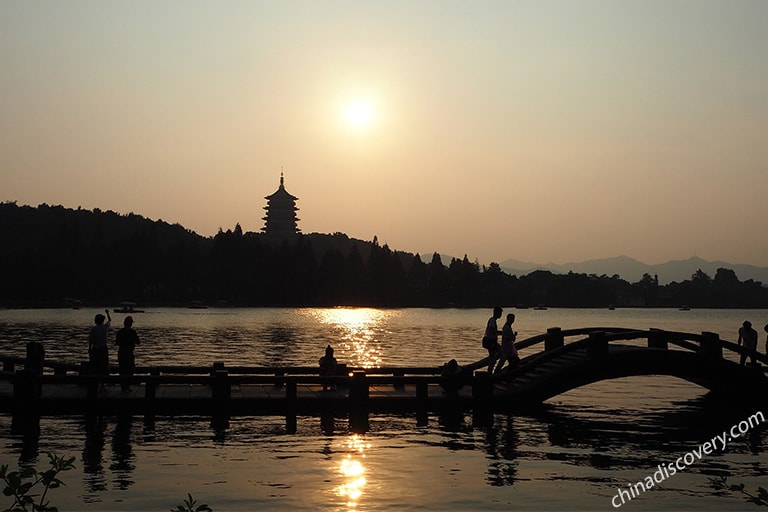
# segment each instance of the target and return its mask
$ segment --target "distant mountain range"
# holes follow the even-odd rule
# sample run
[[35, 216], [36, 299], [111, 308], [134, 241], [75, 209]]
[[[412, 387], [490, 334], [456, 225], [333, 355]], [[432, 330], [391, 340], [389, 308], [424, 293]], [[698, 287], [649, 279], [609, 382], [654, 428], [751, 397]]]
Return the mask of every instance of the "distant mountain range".
[[660, 284], [690, 280], [692, 275], [700, 269], [711, 277], [715, 276], [718, 268], [725, 268], [733, 270], [741, 281], [753, 280], [768, 285], [768, 267], [761, 267], [744, 264], [736, 264], [720, 261], [708, 261], [694, 256], [685, 260], [676, 260], [656, 265], [649, 265], [626, 256], [617, 257], [562, 264], [540, 264], [509, 259], [499, 263], [500, 267], [506, 272], [513, 275], [524, 275], [536, 270], [546, 270], [556, 273], [564, 274], [569, 272], [612, 276], [617, 274], [623, 279], [630, 282], [638, 282], [646, 272], [652, 276], [657, 275]]

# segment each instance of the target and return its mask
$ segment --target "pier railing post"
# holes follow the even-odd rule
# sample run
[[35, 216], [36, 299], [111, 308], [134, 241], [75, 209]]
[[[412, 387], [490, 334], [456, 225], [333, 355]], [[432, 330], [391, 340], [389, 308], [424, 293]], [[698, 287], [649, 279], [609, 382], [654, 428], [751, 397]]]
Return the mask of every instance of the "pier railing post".
[[699, 349], [699, 353], [708, 357], [719, 358], [723, 358], [723, 350], [718, 333], [708, 332], [702, 332], [702, 336]]
[[593, 355], [606, 354], [608, 351], [608, 341], [605, 332], [601, 331], [590, 332], [587, 350], [587, 354]]
[[649, 332], [648, 339], [648, 348], [668, 349], [668, 341], [664, 331], [659, 329], [651, 328]]
[[86, 384], [87, 388], [86, 392], [86, 396], [88, 400], [95, 400], [98, 396], [98, 392], [100, 381], [98, 377], [89, 374], [86, 378]]
[[564, 337], [562, 331], [560, 327], [547, 328], [547, 332], [545, 340], [545, 351], [549, 351], [564, 346]]
[[404, 383], [403, 379], [405, 372], [402, 370], [397, 370], [393, 372], [393, 385], [394, 389], [399, 390], [404, 390]]
[[26, 344], [25, 370], [30, 374], [32, 380], [30, 384], [32, 387], [31, 391], [34, 398], [39, 398], [42, 393], [41, 377], [43, 373], [43, 369], [45, 352], [43, 343], [31, 341]]
[[285, 376], [285, 372], [281, 369], [277, 369], [275, 372], [275, 379], [274, 388], [276, 389], [280, 389], [284, 386], [284, 381], [283, 377]]
[[27, 403], [40, 397], [39, 388], [40, 379], [29, 370], [25, 369], [23, 370], [17, 370], [13, 377], [13, 394], [14, 400], [20, 403]]
[[217, 369], [212, 372], [212, 397], [215, 403], [226, 403], [231, 397], [231, 383], [229, 379], [227, 370]]
[[426, 402], [428, 398], [428, 382], [425, 380], [419, 380], [416, 385], [416, 394], [417, 400], [421, 403]]
[[145, 398], [149, 401], [155, 400], [157, 395], [158, 379], [160, 372], [157, 368], [150, 368], [149, 376], [146, 381], [145, 390]]
[[472, 384], [472, 396], [475, 401], [483, 402], [487, 402], [491, 400], [493, 395], [493, 383], [491, 379], [491, 375], [486, 371], [476, 371], [474, 377]]
[[297, 382], [294, 377], [294, 379], [287, 379], [285, 383], [285, 394], [287, 401], [291, 404], [295, 404], [297, 397]]

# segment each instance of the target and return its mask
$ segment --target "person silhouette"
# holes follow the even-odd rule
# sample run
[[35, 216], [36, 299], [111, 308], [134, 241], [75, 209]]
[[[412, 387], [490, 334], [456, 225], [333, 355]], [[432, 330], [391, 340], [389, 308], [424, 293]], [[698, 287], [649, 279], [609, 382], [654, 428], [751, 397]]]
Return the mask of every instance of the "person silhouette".
[[768, 325], [767, 323], [764, 327], [764, 331], [767, 333], [766, 338], [766, 356], [768, 356]]
[[[328, 377], [337, 375], [336, 374], [338, 362], [334, 356], [334, 350], [329, 344], [325, 350], [325, 355], [319, 359], [320, 373], [320, 377]], [[335, 390], [335, 384], [331, 379], [325, 378], [321, 378], [322, 388], [323, 391]]]
[[744, 350], [741, 354], [740, 361], [740, 365], [745, 365], [747, 357], [750, 357], [752, 365], [755, 365], [755, 355], [757, 347], [758, 337], [758, 333], [752, 327], [751, 322], [747, 321], [744, 321], [742, 326], [738, 332], [738, 344], [741, 345], [743, 340]]
[[512, 368], [518, 365], [519, 361], [519, 356], [516, 348], [514, 344], [517, 335], [517, 331], [512, 330], [512, 325], [515, 320], [515, 316], [512, 312], [506, 315], [506, 321], [502, 327], [501, 336], [501, 348], [500, 353], [501, 355], [497, 366], [495, 370], [498, 373], [507, 361], [507, 369]]
[[108, 310], [105, 310], [107, 320], [105, 324], [105, 316], [101, 314], [96, 314], [94, 318], [94, 325], [90, 331], [88, 341], [88, 350], [90, 362], [90, 370], [92, 374], [99, 375], [109, 375], [109, 364], [107, 340], [108, 332], [111, 326], [111, 318]]
[[[118, 346], [118, 361], [119, 373], [121, 377], [130, 377], [134, 374], [135, 368], [135, 347], [141, 343], [135, 330], [132, 328], [133, 320], [132, 316], [126, 316], [124, 320], [124, 327], [117, 332], [115, 342]], [[121, 382], [121, 389], [126, 392], [130, 392], [130, 382]]]
[[500, 356], [501, 349], [497, 339], [501, 331], [498, 330], [497, 321], [502, 315], [503, 310], [499, 305], [493, 308], [493, 315], [488, 319], [482, 342], [482, 346], [488, 350], [489, 362], [488, 373], [492, 374], [496, 362]]

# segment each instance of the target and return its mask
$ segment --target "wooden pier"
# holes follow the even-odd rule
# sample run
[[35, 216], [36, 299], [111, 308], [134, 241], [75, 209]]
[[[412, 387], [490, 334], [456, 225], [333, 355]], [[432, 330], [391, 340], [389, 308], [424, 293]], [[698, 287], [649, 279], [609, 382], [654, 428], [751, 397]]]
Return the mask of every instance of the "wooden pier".
[[[590, 328], [567, 330], [552, 327], [547, 332], [515, 343], [519, 350], [539, 345], [542, 350], [525, 357], [517, 368], [492, 375], [483, 370], [489, 362], [485, 359], [464, 366], [461, 374], [448, 379], [441, 375], [441, 367], [342, 368], [335, 377], [320, 376], [317, 367], [237, 367], [215, 362], [209, 366], [187, 367], [172, 366], [138, 367], [133, 377], [123, 378], [114, 374], [103, 376], [89, 374], [87, 364], [77, 365], [44, 361], [42, 346], [27, 345], [27, 358], [0, 357], [3, 367], [0, 377], [0, 412], [41, 414], [120, 413], [153, 415], [204, 414], [219, 415], [320, 414], [332, 412], [437, 412], [449, 409], [505, 409], [540, 403], [561, 393], [600, 380], [641, 375], [671, 375], [732, 397], [744, 396], [743, 389], [751, 389], [754, 400], [764, 402], [768, 396], [768, 356], [754, 353], [756, 364], [742, 365], [722, 355], [729, 351], [740, 357], [746, 349], [711, 333], [693, 334], [652, 329]], [[336, 388], [330, 391], [321, 390], [329, 379]], [[130, 384], [131, 391], [123, 391], [120, 384]]]
[[[469, 407], [480, 399], [472, 385], [466, 386], [454, 393], [447, 393], [441, 388], [440, 368], [350, 368], [343, 374], [332, 377], [320, 377], [316, 367], [263, 368], [257, 367], [229, 367], [216, 363], [209, 367], [164, 367], [138, 368], [134, 377], [98, 376], [77, 372], [74, 368], [53, 364], [53, 374], [37, 375], [25, 369], [13, 370], [18, 361], [4, 360], [4, 370], [0, 376], [0, 412], [34, 411], [45, 414], [87, 413], [95, 410], [105, 413], [129, 412], [137, 414], [211, 414], [224, 413], [240, 415], [299, 413], [314, 414], [331, 411], [368, 410], [373, 411], [397, 411], [438, 410], [445, 407]], [[323, 391], [323, 383], [333, 383], [333, 390]], [[130, 384], [130, 391], [122, 391], [121, 384]]]

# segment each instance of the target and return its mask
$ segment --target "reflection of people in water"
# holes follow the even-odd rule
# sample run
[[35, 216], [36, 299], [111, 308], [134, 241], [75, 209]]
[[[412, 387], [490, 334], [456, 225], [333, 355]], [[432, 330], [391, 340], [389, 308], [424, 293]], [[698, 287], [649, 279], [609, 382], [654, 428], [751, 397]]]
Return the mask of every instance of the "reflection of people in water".
[[744, 321], [742, 326], [738, 332], [738, 344], [741, 345], [743, 340], [744, 350], [741, 354], [740, 361], [740, 365], [745, 365], [747, 357], [750, 357], [752, 366], [755, 364], [755, 353], [757, 349], [758, 333], [752, 327], [751, 322], [748, 321]]
[[107, 421], [104, 417], [91, 414], [85, 416], [85, 443], [82, 455], [82, 466], [84, 483], [89, 492], [95, 493], [103, 491], [107, 489], [106, 478], [104, 472], [104, 460], [103, 453], [105, 445], [105, 433], [107, 425]]
[[120, 414], [117, 418], [117, 422], [114, 428], [112, 440], [112, 451], [113, 461], [109, 468], [113, 473], [117, 487], [124, 490], [128, 488], [134, 483], [132, 479], [132, 474], [135, 469], [135, 456], [132, 449], [131, 439], [132, 423], [132, 416], [129, 414]]

